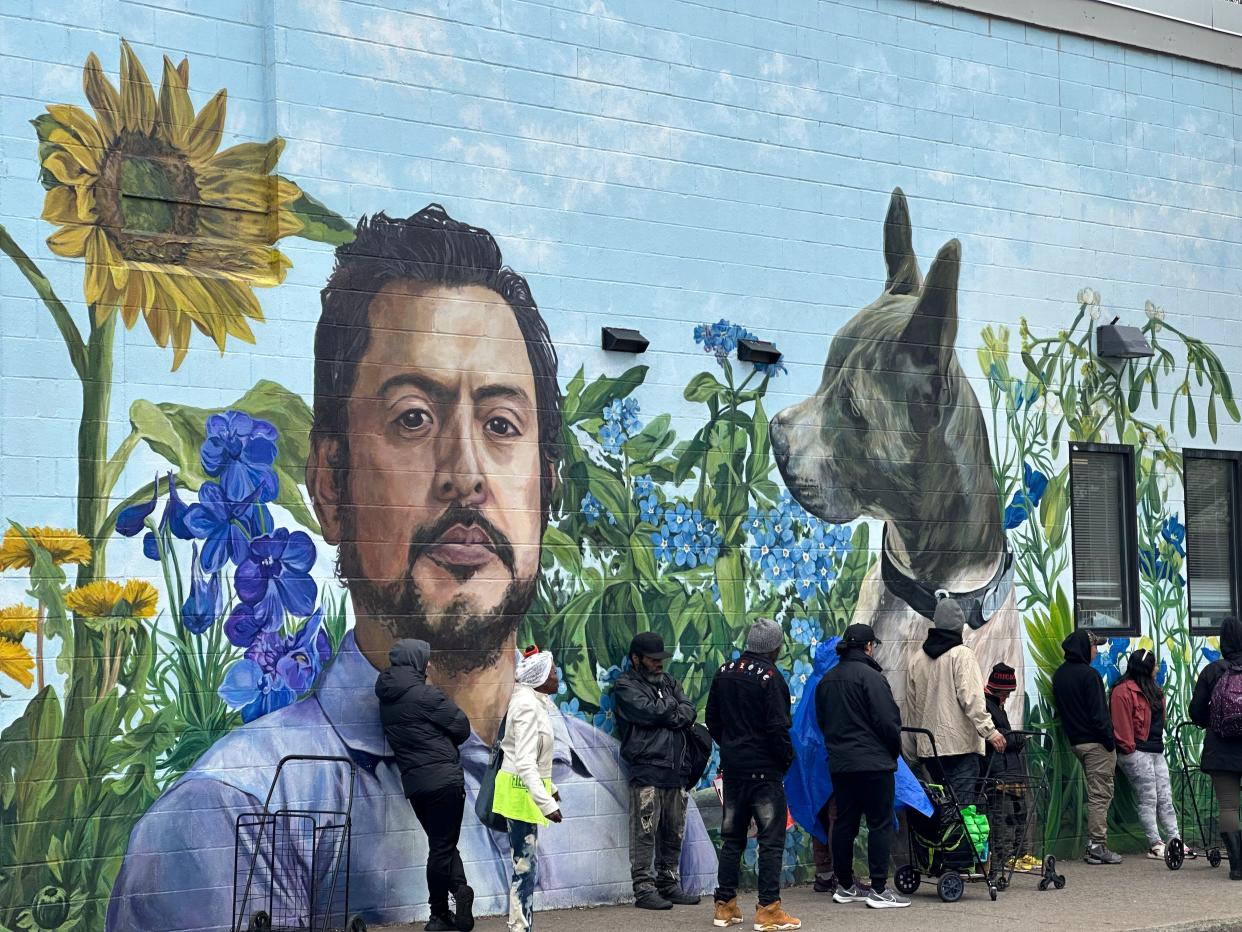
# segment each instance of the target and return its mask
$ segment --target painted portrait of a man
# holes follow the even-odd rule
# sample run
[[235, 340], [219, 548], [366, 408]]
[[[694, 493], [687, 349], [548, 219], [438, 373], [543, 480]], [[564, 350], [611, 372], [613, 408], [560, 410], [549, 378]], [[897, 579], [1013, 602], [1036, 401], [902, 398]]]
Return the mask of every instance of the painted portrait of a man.
[[[479, 825], [472, 804], [513, 685], [516, 632], [534, 598], [540, 567], [540, 544], [555, 488], [561, 420], [556, 351], [525, 278], [505, 266], [495, 238], [431, 205], [409, 218], [363, 217], [354, 242], [338, 249], [315, 337], [314, 419], [306, 483], [326, 542], [338, 548], [338, 576], [351, 594], [355, 623], [311, 696], [229, 733], [160, 798], [136, 826], [109, 906], [109, 930], [213, 929], [230, 927], [236, 814], [261, 808], [277, 762], [288, 753], [346, 756], [356, 767], [350, 907], [376, 923], [426, 916], [426, 839], [404, 797], [399, 773], [383, 735], [373, 684], [394, 639], [423, 638], [434, 648], [428, 676], [469, 715], [474, 732], [461, 750], [468, 798], [460, 849], [479, 912], [501, 912], [509, 895], [508, 837]], [[615, 740], [586, 722], [556, 713], [554, 776], [566, 822], [541, 837], [539, 892], [542, 908], [619, 901], [630, 895], [626, 778]], [[693, 808], [688, 815], [681, 870], [686, 888], [706, 890], [715, 878], [716, 858], [701, 819]], [[272, 807], [339, 797], [343, 776], [324, 767], [292, 769]]]

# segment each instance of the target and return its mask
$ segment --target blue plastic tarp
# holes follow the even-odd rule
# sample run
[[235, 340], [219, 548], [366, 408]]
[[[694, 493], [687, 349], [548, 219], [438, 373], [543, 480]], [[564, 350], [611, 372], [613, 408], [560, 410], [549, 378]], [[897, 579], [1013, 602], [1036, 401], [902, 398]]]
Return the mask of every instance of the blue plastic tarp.
[[[827, 843], [827, 835], [817, 816], [833, 793], [827, 753], [817, 719], [814, 697], [816, 687], [826, 672], [838, 663], [839, 657], [835, 649], [839, 639], [834, 637], [818, 645], [813, 659], [813, 671], [806, 683], [800, 700], [794, 714], [791, 735], [795, 751], [795, 759], [785, 779], [788, 808], [795, 822], [823, 843]], [[922, 787], [903, 759], [898, 758], [896, 776], [895, 811], [908, 806], [928, 816], [933, 812], [932, 805]]]

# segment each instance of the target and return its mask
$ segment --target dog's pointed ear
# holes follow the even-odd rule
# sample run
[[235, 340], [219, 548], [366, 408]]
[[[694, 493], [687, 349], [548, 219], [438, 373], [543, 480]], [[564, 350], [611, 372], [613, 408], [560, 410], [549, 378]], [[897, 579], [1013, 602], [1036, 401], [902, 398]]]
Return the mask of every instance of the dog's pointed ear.
[[893, 294], [917, 294], [922, 283], [922, 279], [912, 242], [912, 228], [907, 201], [901, 187], [893, 189], [884, 229], [884, 249], [887, 268], [886, 291]]
[[960, 269], [961, 245], [956, 238], [944, 245], [935, 258], [902, 338], [908, 352], [917, 357], [924, 357], [928, 363], [934, 363], [941, 374], [946, 373], [955, 345], [957, 326], [957, 293]]

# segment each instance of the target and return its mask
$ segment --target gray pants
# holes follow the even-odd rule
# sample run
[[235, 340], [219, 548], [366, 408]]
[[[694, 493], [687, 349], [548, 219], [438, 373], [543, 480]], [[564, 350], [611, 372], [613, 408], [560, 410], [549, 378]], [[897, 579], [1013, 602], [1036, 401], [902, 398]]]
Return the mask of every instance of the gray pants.
[[1116, 767], [1116, 753], [1105, 749], [1103, 745], [1098, 743], [1072, 745], [1072, 751], [1082, 764], [1087, 784], [1087, 807], [1089, 839], [1092, 844], [1107, 845], [1107, 818], [1114, 794], [1114, 775]]
[[1162, 753], [1137, 750], [1131, 754], [1118, 756], [1118, 764], [1125, 773], [1135, 791], [1138, 801], [1138, 813], [1150, 847], [1159, 844], [1165, 839], [1160, 832], [1161, 824], [1168, 833], [1168, 838], [1181, 837], [1176, 814], [1172, 802], [1171, 782], [1166, 760]]
[[656, 787], [630, 785], [630, 853], [633, 888], [636, 897], [655, 890], [667, 890], [678, 886], [681, 849], [684, 835], [688, 793], [679, 787]]

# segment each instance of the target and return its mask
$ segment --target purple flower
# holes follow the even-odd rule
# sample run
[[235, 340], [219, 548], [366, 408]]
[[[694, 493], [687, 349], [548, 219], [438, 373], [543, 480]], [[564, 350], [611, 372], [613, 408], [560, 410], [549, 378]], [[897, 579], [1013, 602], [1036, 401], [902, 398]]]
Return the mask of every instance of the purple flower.
[[[261, 633], [269, 628], [256, 616], [253, 607], [242, 601], [236, 604], [225, 623], [224, 630], [229, 641], [235, 646], [245, 648], [251, 647]], [[271, 630], [277, 630], [284, 621], [278, 618]]]
[[245, 656], [228, 670], [218, 694], [231, 708], [241, 708], [243, 721], [247, 722], [289, 704], [312, 687], [323, 667], [332, 656], [327, 634], [322, 629], [322, 611], [317, 609], [293, 636], [285, 636], [273, 631], [261, 631], [246, 651]]
[[[159, 529], [162, 534], [167, 529], [173, 536], [183, 540], [191, 540], [194, 536], [186, 523], [190, 506], [184, 504], [177, 493], [174, 475], [169, 471], [167, 478], [169, 495], [160, 519]], [[153, 560], [159, 560], [158, 544], [155, 533], [148, 531], [143, 540], [143, 550], [146, 557]]]
[[196, 543], [192, 547], [191, 584], [190, 593], [181, 610], [181, 623], [195, 635], [203, 633], [218, 619], [221, 609], [221, 590], [219, 573], [207, 574], [200, 568]]
[[116, 521], [116, 531], [126, 537], [132, 537], [139, 533], [145, 525], [146, 519], [154, 512], [158, 499], [159, 488], [157, 476], [150, 501], [133, 505], [122, 510], [119, 514]]
[[1171, 516], [1162, 521], [1161, 534], [1165, 541], [1172, 545], [1180, 556], [1185, 556], [1184, 544], [1186, 535], [1186, 528], [1178, 521], [1177, 516]]
[[1006, 530], [1011, 530], [1021, 525], [1039, 505], [1046, 491], [1049, 480], [1043, 473], [1031, 467], [1029, 463], [1024, 463], [1023, 487], [1015, 493], [1010, 505], [1006, 507], [1004, 514], [1004, 526]]
[[257, 662], [244, 657], [229, 668], [218, 691], [218, 695], [230, 708], [240, 709], [243, 722], [249, 722], [291, 704], [296, 698], [294, 691], [276, 673], [267, 673]]
[[314, 544], [305, 532], [280, 528], [271, 534], [257, 537], [249, 541], [249, 554], [238, 566], [234, 579], [238, 597], [253, 608], [255, 617], [266, 626], [280, 625], [286, 612], [299, 617], [309, 616], [314, 608], [317, 587], [308, 572], [315, 562]]
[[200, 451], [202, 465], [208, 475], [219, 480], [229, 499], [236, 501], [246, 500], [258, 489], [257, 502], [269, 502], [275, 499], [279, 490], [279, 481], [273, 466], [277, 453], [278, 432], [272, 424], [239, 411], [228, 411], [208, 418], [206, 425], [207, 434]]
[[332, 656], [326, 633], [321, 629], [322, 609], [317, 609], [311, 617], [303, 624], [292, 638], [286, 639], [283, 652], [275, 664], [275, 670], [296, 693], [303, 693], [312, 686], [324, 664]]
[[249, 555], [249, 538], [259, 531], [259, 525], [269, 520], [265, 507], [253, 507], [253, 499], [238, 501], [228, 499], [220, 485], [208, 481], [199, 488], [199, 501], [188, 508], [185, 523], [192, 536], [204, 541], [202, 556], [203, 568], [209, 572], [218, 572], [229, 560], [239, 566]]

